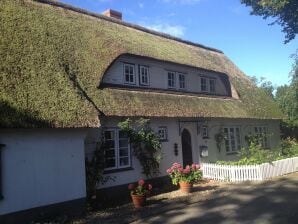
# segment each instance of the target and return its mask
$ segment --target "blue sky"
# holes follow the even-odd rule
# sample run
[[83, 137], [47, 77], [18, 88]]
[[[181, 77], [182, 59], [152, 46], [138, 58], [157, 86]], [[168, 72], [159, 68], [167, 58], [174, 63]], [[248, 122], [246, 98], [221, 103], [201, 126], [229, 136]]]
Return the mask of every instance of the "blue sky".
[[177, 36], [181, 38], [222, 50], [240, 69], [250, 76], [265, 77], [275, 85], [287, 84], [289, 81], [289, 73], [291, 70], [293, 61], [290, 57], [298, 48], [298, 38], [285, 45], [284, 43], [284, 35], [281, 31], [281, 27], [277, 25], [269, 26], [267, 25], [274, 20], [263, 20], [261, 17], [249, 15], [250, 9], [244, 5], [240, 4], [240, 0], [144, 0], [60, 0], [63, 2], [95, 12], [100, 13], [109, 8], [121, 11], [123, 15], [123, 20]]

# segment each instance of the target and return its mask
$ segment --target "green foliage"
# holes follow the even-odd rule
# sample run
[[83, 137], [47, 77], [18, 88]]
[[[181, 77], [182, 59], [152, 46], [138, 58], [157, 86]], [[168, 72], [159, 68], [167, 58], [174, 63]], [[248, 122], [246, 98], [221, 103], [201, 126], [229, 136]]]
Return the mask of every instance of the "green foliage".
[[298, 54], [296, 53], [293, 57], [294, 59], [293, 68], [290, 74], [291, 76], [291, 83], [288, 85], [284, 85], [277, 88], [275, 99], [282, 111], [286, 114], [288, 119], [284, 120], [282, 123], [281, 128], [283, 134], [284, 134], [283, 138], [288, 136], [298, 138]]
[[214, 137], [215, 138], [217, 149], [218, 147], [219, 152], [221, 151], [221, 147], [224, 139], [225, 139], [225, 135], [222, 128], [220, 128], [218, 133], [216, 133]]
[[260, 88], [270, 97], [273, 99], [274, 97], [273, 93], [275, 89], [275, 88], [272, 83], [271, 81], [266, 80], [266, 78], [264, 77], [262, 77], [259, 79], [255, 76], [251, 77], [249, 77], [251, 80], [253, 82]]
[[109, 176], [104, 176], [103, 174], [105, 166], [104, 163], [105, 163], [104, 158], [104, 150], [103, 139], [101, 139], [101, 141], [96, 143], [96, 147], [94, 151], [91, 159], [86, 158], [85, 162], [86, 172], [86, 182], [87, 198], [89, 201], [96, 198], [96, 188], [98, 183], [105, 183], [109, 180], [113, 180], [113, 178]]
[[273, 150], [263, 149], [261, 145], [257, 144], [257, 141], [252, 140], [250, 143], [248, 148], [243, 148], [239, 154], [239, 160], [237, 161], [217, 161], [216, 164], [225, 165], [254, 165], [271, 162], [282, 159], [298, 156], [298, 144], [296, 140], [288, 138], [289, 139], [283, 140], [282, 140], [279, 146], [278, 146], [274, 149]]
[[202, 179], [202, 171], [200, 170], [200, 166], [197, 164], [188, 165], [183, 169], [182, 165], [178, 163], [174, 163], [168, 170], [167, 168], [167, 172], [171, 179], [173, 184], [178, 186], [179, 182], [193, 183]]
[[298, 31], [298, 4], [297, 0], [241, 0], [242, 3], [252, 7], [251, 14], [256, 15], [263, 16], [264, 20], [269, 17], [272, 17], [276, 19], [272, 24], [276, 23], [283, 27], [282, 31], [286, 34], [285, 39], [285, 43], [287, 43], [294, 39]]
[[133, 149], [133, 153], [140, 162], [143, 168], [142, 173], [149, 177], [153, 177], [159, 173], [159, 166], [161, 158], [161, 144], [158, 137], [154, 131], [150, 128], [149, 123], [149, 119], [141, 118], [135, 122], [135, 125], [133, 125], [131, 120], [127, 119], [124, 121], [119, 123], [118, 125], [122, 130], [128, 134]]
[[148, 195], [152, 189], [152, 185], [150, 184], [145, 183], [145, 182], [142, 178], [141, 181], [140, 179], [136, 185], [134, 184], [130, 184], [129, 183], [128, 188], [130, 191], [131, 195], [140, 195], [138, 196], [144, 195]]

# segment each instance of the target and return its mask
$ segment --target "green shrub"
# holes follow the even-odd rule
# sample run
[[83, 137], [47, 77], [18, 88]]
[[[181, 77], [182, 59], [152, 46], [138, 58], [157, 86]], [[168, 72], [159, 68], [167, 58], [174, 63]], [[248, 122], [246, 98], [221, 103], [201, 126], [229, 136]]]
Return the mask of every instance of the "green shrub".
[[249, 147], [248, 148], [244, 148], [240, 151], [239, 156], [239, 160], [237, 161], [217, 161], [216, 164], [223, 165], [254, 165], [271, 162], [274, 161], [287, 158], [292, 157], [298, 156], [298, 144], [296, 140], [294, 139], [288, 138], [286, 139], [281, 141], [279, 145], [275, 148], [271, 150], [265, 149], [259, 144], [257, 144], [257, 141], [250, 141]]

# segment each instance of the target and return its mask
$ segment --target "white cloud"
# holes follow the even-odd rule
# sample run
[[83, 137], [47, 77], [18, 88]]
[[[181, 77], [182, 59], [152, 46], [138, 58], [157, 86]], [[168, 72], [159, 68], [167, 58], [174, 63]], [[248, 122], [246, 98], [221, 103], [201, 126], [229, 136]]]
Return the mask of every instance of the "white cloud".
[[161, 32], [169, 34], [177, 37], [181, 37], [184, 36], [185, 27], [184, 27], [180, 25], [171, 25], [167, 23], [163, 23], [147, 24], [142, 23], [141, 25], [149, 29], [150, 29]]
[[186, 4], [190, 5], [191, 4], [195, 4], [201, 1], [202, 0], [160, 0], [165, 3], [176, 4], [182, 4], [186, 5]]

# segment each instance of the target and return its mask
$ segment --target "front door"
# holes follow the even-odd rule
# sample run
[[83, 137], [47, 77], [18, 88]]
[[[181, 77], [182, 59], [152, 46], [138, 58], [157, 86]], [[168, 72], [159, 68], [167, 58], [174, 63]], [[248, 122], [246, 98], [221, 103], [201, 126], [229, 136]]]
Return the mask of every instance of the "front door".
[[191, 165], [193, 162], [192, 155], [191, 138], [190, 132], [186, 129], [185, 128], [182, 132], [182, 148], [183, 164], [184, 168], [186, 165]]

